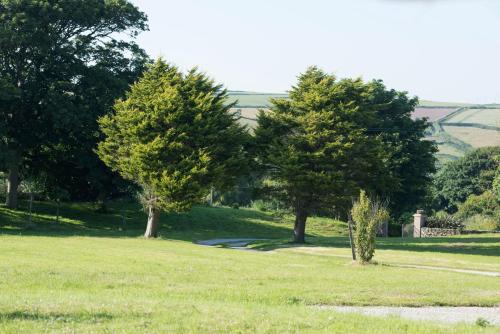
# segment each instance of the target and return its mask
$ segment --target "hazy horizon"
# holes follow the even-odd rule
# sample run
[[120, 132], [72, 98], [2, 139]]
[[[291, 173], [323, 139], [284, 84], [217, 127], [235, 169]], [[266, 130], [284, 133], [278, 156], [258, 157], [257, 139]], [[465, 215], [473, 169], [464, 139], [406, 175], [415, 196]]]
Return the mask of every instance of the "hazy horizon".
[[312, 64], [341, 77], [361, 77], [366, 80], [382, 79], [389, 88], [403, 90], [427, 100], [475, 103], [500, 103], [500, 94], [496, 78], [500, 76], [500, 19], [500, 3], [492, 0], [360, 0], [356, 1], [338, 0], [330, 1], [318, 0], [305, 3], [299, 0], [285, 0], [241, 2], [226, 0], [213, 0], [209, 2], [198, 0], [171, 1], [133, 0], [149, 17], [151, 30], [140, 35], [138, 42], [153, 57], [161, 56], [184, 69], [196, 66], [231, 90], [270, 93], [285, 93], [296, 81], [296, 76]]

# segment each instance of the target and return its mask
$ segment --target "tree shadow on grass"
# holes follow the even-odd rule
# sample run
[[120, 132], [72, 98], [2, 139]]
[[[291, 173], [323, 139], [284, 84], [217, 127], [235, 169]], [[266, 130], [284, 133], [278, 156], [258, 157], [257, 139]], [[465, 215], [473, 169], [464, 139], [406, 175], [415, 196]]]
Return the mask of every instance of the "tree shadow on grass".
[[489, 256], [495, 256], [500, 257], [500, 236], [496, 237], [484, 236], [486, 237], [468, 236], [465, 235], [461, 237], [457, 237], [410, 239], [401, 239], [399, 238], [394, 241], [387, 239], [380, 240], [376, 246], [381, 249], [395, 250], [417, 252], [432, 252], [456, 254], [478, 255]]
[[0, 312], [0, 321], [21, 321], [25, 320], [32, 321], [46, 321], [69, 322], [90, 322], [101, 321], [105, 320], [109, 321], [115, 318], [111, 313], [104, 312], [90, 313], [84, 313], [80, 312], [72, 313], [47, 313], [28, 311], [14, 311], [12, 312]]
[[[96, 212], [96, 205], [89, 203], [72, 203], [62, 205], [60, 209], [60, 222], [56, 223], [56, 214], [57, 208], [55, 203], [41, 202], [35, 202], [33, 221], [35, 228], [28, 228], [28, 214], [26, 209], [27, 203], [22, 202], [20, 210], [10, 210], [0, 206], [0, 234], [16, 235], [62, 237], [77, 236], [84, 236], [118, 238], [136, 238], [143, 235], [145, 228], [147, 217], [138, 203], [112, 203], [107, 213]], [[199, 206], [186, 213], [176, 214], [162, 214], [160, 220], [161, 224], [160, 233], [163, 238], [190, 241], [213, 238], [241, 238], [245, 237], [266, 238], [285, 238], [291, 235], [291, 225], [282, 222], [271, 214], [247, 209], [212, 208]]]
[[[320, 235], [308, 235], [307, 239], [308, 243], [304, 245], [288, 243], [292, 234], [292, 222], [282, 217], [276, 217], [269, 213], [246, 209], [214, 208], [199, 206], [188, 212], [180, 214], [162, 214], [160, 233], [162, 238], [187, 241], [195, 241], [204, 239], [231, 238], [278, 239], [258, 246], [255, 249], [269, 250], [288, 247], [316, 246], [338, 248], [350, 248], [348, 237], [327, 237]], [[115, 238], [136, 238], [143, 235], [147, 219], [146, 215], [137, 203], [125, 202], [112, 203], [109, 208], [107, 214], [96, 212], [96, 205], [89, 203], [72, 203], [61, 205], [60, 212], [61, 218], [59, 223], [55, 222], [56, 203], [36, 202], [34, 206], [34, 228], [27, 229], [27, 202], [21, 202], [21, 210], [9, 210], [0, 205], [0, 234], [14, 235], [61, 237], [83, 236]], [[457, 237], [417, 239], [385, 238], [377, 238], [377, 249], [405, 251], [495, 256], [500, 257], [500, 235], [496, 237], [474, 235]]]
[[[392, 250], [414, 252], [447, 253], [454, 254], [493, 256], [500, 257], [500, 236], [494, 237], [487, 236], [483, 237], [471, 236], [436, 238], [424, 238], [420, 239], [414, 238], [403, 239], [399, 238], [377, 238], [376, 249], [385, 250]], [[284, 241], [278, 242], [263, 243], [256, 249], [267, 250], [272, 250], [284, 248], [305, 247], [347, 248], [351, 248], [348, 237], [332, 237], [310, 236], [305, 244], [288, 243]]]

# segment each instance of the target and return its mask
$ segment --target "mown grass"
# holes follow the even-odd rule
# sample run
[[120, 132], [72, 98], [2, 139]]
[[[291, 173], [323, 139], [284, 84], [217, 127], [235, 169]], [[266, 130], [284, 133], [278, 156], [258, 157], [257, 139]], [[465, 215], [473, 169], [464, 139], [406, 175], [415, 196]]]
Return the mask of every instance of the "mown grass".
[[[351, 263], [344, 224], [323, 218], [315, 218], [310, 221], [309, 247], [304, 251], [299, 248], [282, 248], [291, 233], [292, 219], [254, 210], [198, 207], [188, 213], [162, 216], [162, 239], [146, 240], [140, 237], [144, 229], [145, 216], [137, 205], [128, 203], [115, 203], [108, 214], [95, 213], [91, 204], [69, 204], [63, 206], [61, 223], [55, 223], [55, 207], [48, 203], [36, 203], [36, 228], [27, 231], [25, 211], [13, 211], [0, 207], [0, 333], [70, 332], [95, 333], [245, 332], [403, 333], [466, 333], [477, 332], [494, 333], [498, 328], [483, 328], [472, 325], [447, 326], [436, 324], [405, 321], [395, 318], [381, 319], [335, 313], [318, 307], [322, 305], [467, 305], [490, 306], [500, 304], [500, 282], [498, 278], [455, 273], [392, 267], [383, 264], [393, 261], [408, 263], [430, 259], [445, 261], [452, 267], [468, 266], [474, 263], [478, 269], [498, 269], [498, 238], [494, 236], [423, 240], [382, 239], [376, 254], [377, 265], [361, 266]], [[252, 237], [278, 239], [272, 244], [276, 251], [248, 252], [229, 249], [198, 246], [193, 241], [218, 237]], [[127, 217], [127, 224], [122, 226], [121, 213]]]
[[[60, 224], [56, 223], [56, 203], [34, 202], [33, 222], [37, 225], [35, 229], [26, 229], [28, 219], [27, 202], [21, 202], [21, 210], [15, 211], [0, 207], [0, 233], [9, 234], [38, 235], [48, 235], [61, 236], [68, 235], [118, 237], [138, 237], [144, 232], [146, 217], [144, 212], [138, 204], [131, 202], [117, 202], [110, 204], [107, 214], [99, 213], [95, 204], [89, 203], [69, 203], [62, 206], [60, 210], [61, 215]], [[193, 208], [190, 212], [179, 214], [161, 214], [161, 235], [168, 238], [192, 241], [203, 239], [226, 237], [240, 237], [247, 236], [261, 238], [289, 238], [292, 233], [290, 227], [294, 218], [269, 212], [263, 212], [251, 209], [234, 209], [223, 207], [210, 208], [201, 206]], [[309, 220], [310, 236], [329, 236], [346, 234], [346, 227], [344, 223], [325, 218], [314, 217]]]

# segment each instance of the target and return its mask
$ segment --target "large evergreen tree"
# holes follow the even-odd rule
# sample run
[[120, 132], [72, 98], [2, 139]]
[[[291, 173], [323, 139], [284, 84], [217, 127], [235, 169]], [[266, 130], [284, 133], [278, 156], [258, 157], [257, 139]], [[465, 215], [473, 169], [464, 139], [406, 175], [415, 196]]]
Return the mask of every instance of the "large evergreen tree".
[[414, 210], [425, 195], [434, 167], [435, 144], [423, 140], [425, 130], [428, 125], [425, 120], [411, 120], [411, 114], [418, 101], [407, 97], [406, 93], [386, 89], [381, 81], [364, 82], [359, 79], [338, 80], [333, 76], [313, 67], [299, 77], [299, 83], [290, 91], [290, 99], [274, 99], [270, 112], [262, 112], [259, 117], [259, 123], [256, 133], [258, 143], [256, 152], [275, 182], [275, 189], [296, 212], [294, 238], [295, 242], [303, 242], [307, 216], [319, 211], [332, 210], [338, 215], [344, 215], [360, 188], [365, 188], [370, 192], [389, 199], [391, 211], [398, 214], [405, 210]]
[[376, 117], [373, 111], [361, 108], [352, 103], [344, 102], [346, 91], [342, 90], [334, 76], [312, 67], [299, 77], [298, 84], [291, 89], [288, 99], [274, 99], [270, 112], [261, 112], [258, 119], [258, 126], [255, 132], [257, 140], [257, 153], [262, 164], [266, 166], [284, 200], [295, 210], [294, 242], [301, 243], [305, 242], [305, 229], [307, 217], [319, 210], [338, 209], [346, 209], [350, 202], [359, 192], [359, 187], [363, 186], [377, 193], [390, 186], [394, 181], [391, 176], [383, 174], [387, 166], [387, 156], [383, 149], [382, 142], [378, 136], [372, 136], [367, 132], [366, 125], [367, 120]]
[[[43, 147], [60, 144], [61, 132], [66, 136], [71, 134], [73, 126], [79, 124], [82, 118], [88, 117], [78, 105], [81, 97], [79, 88], [87, 73], [89, 68], [115, 52], [124, 54], [136, 47], [132, 40], [139, 32], [146, 29], [146, 16], [127, 0], [0, 0], [0, 79], [15, 87], [19, 94], [6, 105], [0, 105], [0, 120], [5, 129], [2, 139], [6, 147], [6, 169], [8, 173], [9, 192], [7, 198], [7, 206], [17, 207], [17, 193], [20, 166], [38, 154]], [[124, 38], [127, 34], [130, 38]]]
[[160, 211], [182, 211], [188, 209], [207, 195], [210, 188], [224, 189], [233, 186], [239, 175], [245, 173], [248, 162], [244, 148], [249, 136], [245, 128], [239, 125], [237, 118], [229, 111], [233, 105], [227, 103], [227, 91], [195, 69], [185, 73], [159, 59], [131, 89], [126, 99], [118, 102], [115, 107], [115, 115], [102, 118], [101, 126], [106, 138], [99, 146], [99, 154], [105, 163], [124, 177], [137, 183], [144, 191], [144, 196], [149, 212], [146, 237], [156, 237], [158, 233], [158, 221]]
[[[425, 132], [430, 125], [426, 119], [412, 119], [412, 114], [418, 103], [418, 98], [409, 98], [406, 92], [399, 92], [395, 90], [386, 88], [382, 81], [376, 80], [366, 83], [359, 80], [345, 80], [340, 84], [355, 83], [359, 88], [357, 95], [362, 98], [359, 107], [375, 111], [375, 117], [367, 120], [366, 126], [370, 134], [381, 139], [388, 155], [386, 173], [391, 175], [397, 181], [394, 187], [387, 188], [381, 195], [389, 200], [389, 208], [396, 217], [405, 212], [414, 212], [418, 209], [424, 207], [435, 169], [437, 147], [433, 141], [425, 140]], [[348, 95], [345, 104], [350, 100]]]

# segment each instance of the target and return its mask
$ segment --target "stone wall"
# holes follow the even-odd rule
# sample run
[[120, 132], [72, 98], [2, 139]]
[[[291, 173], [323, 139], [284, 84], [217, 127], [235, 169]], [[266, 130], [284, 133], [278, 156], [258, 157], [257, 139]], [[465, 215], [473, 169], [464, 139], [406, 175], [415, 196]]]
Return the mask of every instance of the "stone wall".
[[460, 235], [461, 231], [458, 229], [452, 229], [434, 228], [422, 227], [420, 233], [421, 231], [421, 237], [443, 237], [447, 236]]

